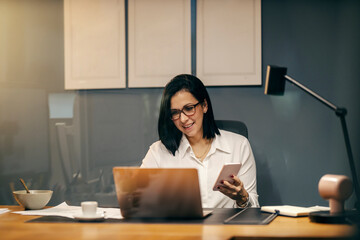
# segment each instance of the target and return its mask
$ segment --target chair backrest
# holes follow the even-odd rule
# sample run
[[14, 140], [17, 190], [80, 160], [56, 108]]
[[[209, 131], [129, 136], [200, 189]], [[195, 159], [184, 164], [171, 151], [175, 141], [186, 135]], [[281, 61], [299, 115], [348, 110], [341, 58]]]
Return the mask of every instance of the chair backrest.
[[215, 120], [217, 127], [220, 129], [233, 132], [241, 135], [247, 138], [248, 138], [248, 131], [247, 127], [244, 123], [240, 121], [230, 120]]
[[55, 125], [56, 127], [58, 140], [59, 152], [60, 150], [61, 163], [66, 183], [68, 187], [74, 179], [75, 175], [77, 178], [80, 171], [80, 158], [78, 149], [77, 142], [74, 135], [74, 126], [68, 126], [64, 123], [56, 123]]

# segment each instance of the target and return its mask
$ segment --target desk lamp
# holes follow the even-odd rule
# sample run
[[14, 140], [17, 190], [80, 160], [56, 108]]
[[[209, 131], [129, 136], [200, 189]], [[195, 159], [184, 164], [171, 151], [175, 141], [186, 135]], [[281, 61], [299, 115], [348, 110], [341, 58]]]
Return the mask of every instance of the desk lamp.
[[[336, 115], [340, 118], [343, 133], [350, 167], [351, 171], [354, 189], [355, 189], [356, 201], [355, 207], [357, 211], [360, 211], [359, 206], [360, 197], [359, 185], [354, 163], [345, 117], [348, 111], [344, 108], [338, 107], [328, 101], [287, 75], [287, 68], [269, 65], [268, 64], [267, 68], [265, 88], [265, 95], [283, 95], [285, 90], [285, 80], [290, 82], [316, 99], [334, 111]], [[342, 221], [347, 214], [346, 213], [342, 213], [334, 209], [341, 209], [337, 204], [333, 204], [333, 209], [329, 212], [319, 212], [310, 214], [310, 220], [318, 222], [327, 222], [329, 223]], [[330, 198], [331, 193], [329, 196], [321, 192], [327, 182], [328, 177], [326, 174], [323, 179], [319, 183], [319, 190], [322, 197], [327, 196], [325, 197]], [[345, 179], [339, 178], [341, 181], [346, 183], [347, 189], [343, 195], [341, 200], [343, 205], [344, 199], [350, 196], [348, 188], [349, 184]], [[342, 189], [338, 189], [335, 185], [333, 191], [340, 191], [340, 195]], [[330, 208], [332, 208], [331, 203], [333, 201], [330, 201]], [[334, 197], [337, 194], [333, 194]]]

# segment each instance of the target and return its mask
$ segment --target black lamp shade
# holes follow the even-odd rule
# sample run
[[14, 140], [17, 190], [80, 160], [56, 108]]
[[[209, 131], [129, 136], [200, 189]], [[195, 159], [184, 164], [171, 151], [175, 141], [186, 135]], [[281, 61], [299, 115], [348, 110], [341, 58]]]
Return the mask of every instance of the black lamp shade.
[[268, 95], [282, 95], [284, 94], [285, 86], [285, 76], [287, 72], [287, 68], [269, 65], [267, 67], [266, 80], [265, 87], [265, 91], [264, 93]]

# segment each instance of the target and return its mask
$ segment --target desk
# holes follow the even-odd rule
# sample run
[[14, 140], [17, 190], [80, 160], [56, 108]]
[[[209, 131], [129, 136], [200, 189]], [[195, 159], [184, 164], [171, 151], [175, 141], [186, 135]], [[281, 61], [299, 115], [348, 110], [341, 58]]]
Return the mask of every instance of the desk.
[[[25, 216], [8, 212], [0, 215], [0, 239], [23, 239], [30, 240], [35, 239], [39, 240], [44, 239], [48, 240], [67, 239], [87, 239], [85, 240], [98, 239], [106, 240], [115, 239], [155, 239], [159, 240], [166, 239], [207, 239], [216, 240], [229, 239], [236, 236], [236, 239], [246, 239], [250, 238], [263, 239], [271, 238], [272, 239], [280, 238], [285, 239], [293, 238], [330, 239], [342, 239], [354, 237], [357, 231], [355, 226], [345, 225], [330, 225], [314, 223], [310, 222], [308, 217], [298, 218], [278, 217], [268, 225], [257, 226], [251, 225], [218, 225], [184, 224], [150, 224], [110, 223], [25, 223], [25, 221], [39, 217], [37, 216]], [[24, 209], [19, 206], [0, 206], [2, 208], [8, 208], [12, 211], [19, 211]]]

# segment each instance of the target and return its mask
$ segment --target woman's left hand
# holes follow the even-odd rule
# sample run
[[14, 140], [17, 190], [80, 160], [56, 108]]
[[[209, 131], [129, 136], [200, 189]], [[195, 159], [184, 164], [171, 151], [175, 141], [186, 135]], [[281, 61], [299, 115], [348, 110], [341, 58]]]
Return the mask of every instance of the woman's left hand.
[[237, 176], [234, 176], [232, 177], [233, 181], [226, 181], [226, 180], [221, 183], [224, 185], [220, 186], [219, 187], [219, 191], [223, 193], [225, 195], [236, 201], [239, 206], [247, 202], [249, 195], [247, 191], [246, 191], [242, 182]]

